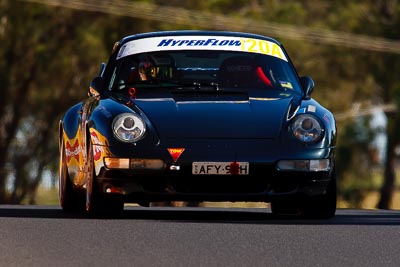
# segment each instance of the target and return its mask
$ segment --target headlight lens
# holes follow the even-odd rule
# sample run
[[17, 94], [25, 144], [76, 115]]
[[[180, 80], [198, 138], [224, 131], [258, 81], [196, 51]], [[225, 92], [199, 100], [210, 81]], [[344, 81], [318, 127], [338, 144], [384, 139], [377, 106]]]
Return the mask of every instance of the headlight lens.
[[124, 113], [117, 116], [114, 120], [112, 125], [113, 131], [116, 137], [120, 140], [124, 142], [136, 142], [143, 138], [146, 130], [146, 126], [142, 119], [137, 115], [133, 113]]
[[319, 140], [321, 137], [324, 131], [321, 124], [316, 118], [311, 115], [305, 114], [306, 115], [301, 115], [296, 118], [295, 119], [292, 124], [291, 130], [295, 137], [301, 141], [307, 143], [311, 143]]

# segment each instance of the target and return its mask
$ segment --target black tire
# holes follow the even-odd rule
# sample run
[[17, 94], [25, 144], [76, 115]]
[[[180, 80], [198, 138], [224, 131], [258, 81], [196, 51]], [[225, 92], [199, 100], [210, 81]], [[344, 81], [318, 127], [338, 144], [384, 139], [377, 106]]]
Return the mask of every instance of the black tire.
[[325, 194], [317, 196], [312, 197], [305, 201], [302, 208], [302, 215], [307, 218], [320, 219], [327, 219], [331, 218], [335, 216], [336, 210], [337, 195], [336, 178], [333, 174], [332, 179], [329, 183]]
[[316, 219], [327, 219], [331, 218], [335, 215], [336, 209], [337, 196], [336, 177], [334, 170], [330, 181], [328, 185], [325, 193], [320, 195], [310, 197], [306, 199], [296, 199], [276, 201], [271, 202], [271, 210], [274, 215], [299, 215], [305, 218]]
[[62, 140], [60, 150], [59, 174], [59, 199], [60, 205], [63, 210], [67, 212], [80, 212], [84, 210], [84, 201], [83, 197], [76, 192], [73, 188], [67, 169], [66, 156], [64, 140]]
[[98, 191], [97, 181], [95, 173], [93, 154], [93, 147], [90, 141], [88, 141], [87, 160], [85, 164], [85, 170], [87, 178], [86, 189], [86, 212], [91, 215], [116, 215], [122, 212], [124, 207], [124, 203], [121, 196], [109, 195], [105, 196]]

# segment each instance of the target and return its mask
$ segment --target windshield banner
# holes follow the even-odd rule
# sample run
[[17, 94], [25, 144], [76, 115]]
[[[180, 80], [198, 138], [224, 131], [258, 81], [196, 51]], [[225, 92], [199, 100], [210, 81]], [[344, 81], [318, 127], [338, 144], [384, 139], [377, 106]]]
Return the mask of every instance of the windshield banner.
[[287, 59], [280, 46], [273, 42], [265, 40], [251, 38], [247, 38], [228, 36], [165, 36], [161, 37], [154, 37], [134, 40], [126, 43], [121, 48], [118, 54], [117, 59], [131, 55], [140, 53], [160, 51], [183, 50], [214, 50], [233, 51], [255, 53], [273, 56], [281, 59], [287, 62]]

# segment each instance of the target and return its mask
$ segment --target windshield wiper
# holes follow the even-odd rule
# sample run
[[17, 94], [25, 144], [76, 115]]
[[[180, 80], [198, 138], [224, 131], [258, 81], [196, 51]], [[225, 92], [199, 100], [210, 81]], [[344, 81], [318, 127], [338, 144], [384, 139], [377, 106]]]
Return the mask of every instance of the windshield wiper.
[[112, 90], [122, 90], [127, 89], [130, 87], [138, 86], [141, 87], [150, 87], [159, 86], [163, 85], [162, 82], [157, 81], [153, 80], [149, 80], [147, 81], [142, 81], [128, 82], [116, 84], [111, 87]]
[[175, 83], [176, 85], [176, 89], [179, 91], [181, 91], [185, 89], [197, 90], [201, 90], [205, 89], [206, 90], [219, 91], [219, 87], [218, 83], [212, 82], [189, 82], [187, 83]]
[[125, 90], [131, 87], [135, 87], [138, 89], [140, 86], [140, 89], [147, 88], [151, 89], [156, 88], [169, 88], [174, 89], [181, 92], [188, 91], [199, 91], [197, 90], [206, 91], [220, 91], [219, 84], [214, 82], [183, 82], [167, 80], [150, 80], [148, 81], [141, 81], [122, 83], [114, 85], [112, 88], [113, 91]]

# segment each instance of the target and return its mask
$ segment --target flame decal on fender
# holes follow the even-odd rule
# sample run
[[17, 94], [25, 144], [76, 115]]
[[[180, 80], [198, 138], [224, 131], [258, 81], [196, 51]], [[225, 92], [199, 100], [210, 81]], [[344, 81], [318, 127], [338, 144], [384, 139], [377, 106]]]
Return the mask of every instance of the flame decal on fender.
[[92, 128], [90, 128], [90, 136], [92, 140], [93, 152], [93, 156], [95, 167], [95, 172], [97, 176], [100, 172], [101, 168], [104, 167], [103, 157], [112, 157], [112, 154], [108, 146], [108, 141], [106, 137], [104, 136], [98, 131]]
[[69, 163], [73, 157], [76, 161], [80, 162], [79, 161], [79, 157], [80, 149], [78, 139], [75, 139], [75, 141], [73, 145], [71, 146], [72, 145], [68, 142], [67, 141], [65, 147], [66, 159], [67, 163]]

